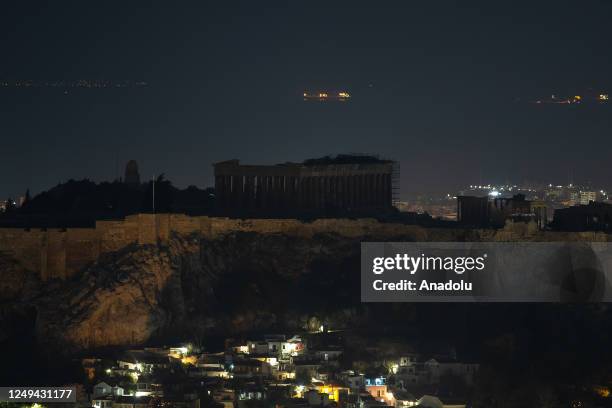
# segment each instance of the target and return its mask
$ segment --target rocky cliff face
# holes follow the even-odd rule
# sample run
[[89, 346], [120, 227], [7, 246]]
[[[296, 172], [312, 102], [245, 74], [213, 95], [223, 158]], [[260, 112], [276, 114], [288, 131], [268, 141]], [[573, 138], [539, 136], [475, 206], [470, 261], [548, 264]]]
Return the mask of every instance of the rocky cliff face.
[[35, 274], [23, 269], [16, 261], [9, 256], [0, 252], [0, 304], [5, 304], [11, 302], [22, 300], [30, 300], [33, 295], [39, 290], [39, 282]]
[[[229, 335], [247, 332], [318, 328], [322, 323], [337, 328], [366, 326], [384, 330], [386, 318], [389, 327], [409, 326], [414, 319], [416, 306], [409, 304], [361, 304], [359, 284], [360, 242], [370, 240], [415, 241], [419, 236], [349, 237], [328, 233], [308, 238], [269, 233], [237, 232], [205, 240], [198, 236], [172, 236], [166, 245], [133, 245], [116, 252], [103, 255], [98, 262], [83, 270], [69, 280], [42, 282], [11, 259], [0, 254], [0, 341], [19, 333], [23, 324], [31, 324], [39, 342], [57, 346], [62, 350], [85, 349], [117, 345], [140, 344], [154, 340], [196, 339], [215, 334]], [[477, 231], [427, 230], [429, 240], [452, 241], [506, 240], [508, 234], [504, 230], [481, 237]], [[426, 312], [437, 313], [432, 306]]]
[[12, 336], [16, 336], [20, 333], [25, 321], [32, 321], [35, 310], [36, 297], [40, 294], [42, 287], [41, 283], [35, 274], [24, 269], [15, 260], [4, 254], [0, 253], [0, 342], [6, 340]]
[[[167, 246], [131, 246], [104, 256], [99, 261], [69, 281], [33, 285], [32, 295], [23, 298], [20, 304], [34, 305], [37, 311], [36, 334], [41, 341], [70, 349], [83, 349], [114, 345], [139, 344], [155, 338], [172, 337], [187, 338], [213, 333], [231, 333], [278, 328], [300, 328], [317, 327], [325, 321], [346, 324], [357, 317], [355, 306], [359, 304], [359, 278], [355, 275], [359, 268], [359, 240], [323, 235], [310, 239], [249, 233], [237, 233], [210, 241], [201, 241], [196, 237], [173, 237]], [[16, 293], [27, 284], [15, 281], [5, 293]]]

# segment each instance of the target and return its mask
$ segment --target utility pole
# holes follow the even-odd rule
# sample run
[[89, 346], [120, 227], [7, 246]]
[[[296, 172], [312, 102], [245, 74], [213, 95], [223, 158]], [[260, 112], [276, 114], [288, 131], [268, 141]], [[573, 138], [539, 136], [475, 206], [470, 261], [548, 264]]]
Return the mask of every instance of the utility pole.
[[155, 175], [153, 175], [152, 184], [152, 208], [154, 215], [155, 213]]

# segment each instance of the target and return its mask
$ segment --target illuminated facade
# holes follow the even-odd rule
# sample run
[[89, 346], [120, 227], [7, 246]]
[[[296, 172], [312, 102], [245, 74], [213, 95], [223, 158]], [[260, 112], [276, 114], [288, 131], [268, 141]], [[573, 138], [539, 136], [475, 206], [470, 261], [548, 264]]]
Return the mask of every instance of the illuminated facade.
[[378, 401], [382, 402], [390, 406], [395, 406], [395, 399], [393, 393], [388, 390], [386, 383], [386, 379], [382, 377], [379, 377], [371, 379], [366, 379], [366, 391], [374, 398]]
[[350, 392], [349, 388], [341, 385], [335, 384], [323, 384], [316, 386], [316, 390], [320, 393], [327, 394], [329, 398], [329, 400], [333, 401], [338, 402], [340, 401], [342, 397], [348, 395]]
[[598, 192], [594, 191], [584, 191], [575, 191], [570, 194], [570, 205], [587, 205], [591, 202], [599, 201], [599, 196]]

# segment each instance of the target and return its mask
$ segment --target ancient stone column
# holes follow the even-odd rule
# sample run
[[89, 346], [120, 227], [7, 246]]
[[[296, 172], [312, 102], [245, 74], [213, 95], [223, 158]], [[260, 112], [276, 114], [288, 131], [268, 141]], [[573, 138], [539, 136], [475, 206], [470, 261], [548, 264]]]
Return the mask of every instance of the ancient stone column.
[[230, 176], [226, 175], [225, 177], [224, 175], [224, 188], [225, 204], [226, 208], [231, 206], [232, 194], [231, 196], [232, 190], [232, 176]]
[[276, 176], [274, 177], [275, 187], [275, 196], [276, 208], [278, 208], [282, 209], [283, 207], [283, 176]]
[[339, 179], [339, 205], [342, 210], [345, 210], [347, 206], [347, 176], [343, 175], [338, 177]]
[[244, 193], [244, 205], [246, 210], [251, 211], [253, 210], [255, 206], [254, 185], [254, 176], [245, 176]]
[[319, 176], [315, 176], [314, 178], [315, 188], [316, 193], [315, 194], [316, 199], [315, 204], [315, 208], [319, 210], [322, 206], [321, 204], [323, 200], [323, 194], [324, 182], [323, 178]]
[[368, 173], [367, 178], [367, 205], [368, 207], [372, 207], [374, 203], [375, 198], [374, 185], [374, 175]]
[[357, 177], [359, 176], [353, 175], [349, 177], [349, 206], [352, 210], [356, 207], [357, 199]]
[[361, 174], [361, 183], [360, 187], [361, 201], [360, 205], [363, 209], [363, 207], [367, 207], [368, 193], [367, 175], [363, 174], [362, 176]]
[[314, 186], [315, 179], [311, 176], [310, 175], [307, 179], [307, 189], [306, 200], [307, 206], [310, 210], [316, 207], [316, 195], [315, 184]]
[[378, 207], [382, 206], [382, 181], [381, 174], [375, 174], [374, 177], [375, 184], [374, 193], [374, 205]]
[[333, 208], [335, 208], [338, 206], [337, 201], [337, 195], [338, 191], [337, 186], [337, 177], [335, 176], [331, 176], [327, 179], [329, 179], [329, 196], [328, 201], [329, 205]]
[[305, 204], [304, 200], [306, 191], [306, 179], [303, 177], [298, 177], [297, 180], [297, 195], [296, 193], [297, 199], [296, 206], [298, 210], [305, 208]]
[[323, 188], [324, 193], [323, 197], [322, 206], [323, 208], [327, 208], [327, 207], [331, 201], [331, 178], [329, 177], [323, 177], [323, 182], [324, 190]]
[[388, 174], [383, 174], [382, 177], [382, 206], [386, 208], [391, 206], [391, 197], [390, 190], [391, 192], [390, 179], [390, 175]]
[[241, 209], [243, 205], [242, 206], [243, 200], [243, 178], [242, 174], [237, 176], [233, 176], [232, 179], [233, 183], [232, 188], [232, 193], [233, 197], [232, 202], [234, 209]]

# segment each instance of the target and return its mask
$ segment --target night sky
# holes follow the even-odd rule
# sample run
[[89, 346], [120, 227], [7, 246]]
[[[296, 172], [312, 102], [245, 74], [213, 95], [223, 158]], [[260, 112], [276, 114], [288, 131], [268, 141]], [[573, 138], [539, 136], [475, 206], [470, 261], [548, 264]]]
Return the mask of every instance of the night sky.
[[[417, 191], [453, 191], [470, 183], [489, 182], [591, 182], [598, 186], [612, 187], [608, 176], [612, 170], [612, 106], [536, 106], [525, 101], [538, 96], [576, 94], [589, 87], [612, 92], [611, 24], [612, 2], [519, 2], [305, 1], [192, 2], [24, 1], [4, 2], [0, 18], [0, 79], [76, 80], [80, 79], [145, 80], [147, 88], [80, 90], [0, 88], [0, 197], [19, 196], [29, 187], [34, 194], [69, 179], [112, 180], [120, 174], [127, 159], [137, 159], [143, 180], [162, 172], [178, 186], [212, 186], [212, 162], [236, 158], [245, 163], [269, 164], [339, 153], [375, 153], [401, 161], [403, 198]], [[303, 90], [346, 90], [353, 95], [349, 103], [303, 102]]]

